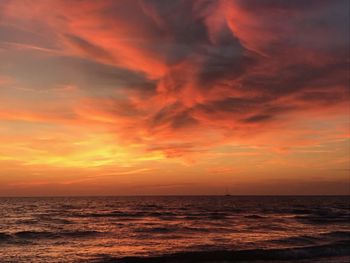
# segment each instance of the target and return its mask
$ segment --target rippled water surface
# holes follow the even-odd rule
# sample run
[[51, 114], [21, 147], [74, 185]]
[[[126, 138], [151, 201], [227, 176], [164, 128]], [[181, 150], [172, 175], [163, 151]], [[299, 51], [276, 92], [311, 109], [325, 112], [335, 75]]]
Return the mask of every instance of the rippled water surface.
[[235, 197], [231, 196], [215, 197], [201, 197], [72, 197], [38, 198], [0, 198], [0, 262], [113, 262], [119, 259], [126, 262], [152, 257], [154, 262], [184, 262], [191, 257], [202, 261], [211, 258], [221, 260], [234, 257], [248, 260], [262, 258], [293, 259], [306, 258], [308, 262], [323, 258], [337, 258], [346, 262], [349, 258], [349, 219], [350, 213], [348, 197]]

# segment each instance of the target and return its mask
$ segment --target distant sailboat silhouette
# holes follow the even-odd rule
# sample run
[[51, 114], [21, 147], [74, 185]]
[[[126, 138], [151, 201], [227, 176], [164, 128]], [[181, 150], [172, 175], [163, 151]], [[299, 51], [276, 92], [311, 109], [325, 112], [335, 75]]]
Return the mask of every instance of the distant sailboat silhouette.
[[227, 187], [226, 186], [225, 192], [225, 196], [232, 196], [229, 192]]

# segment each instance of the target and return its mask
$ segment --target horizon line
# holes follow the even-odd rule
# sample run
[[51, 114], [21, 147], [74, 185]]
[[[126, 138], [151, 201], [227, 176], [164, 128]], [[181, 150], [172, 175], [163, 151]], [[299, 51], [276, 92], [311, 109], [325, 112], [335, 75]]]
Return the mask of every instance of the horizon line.
[[262, 194], [246, 194], [234, 195], [236, 194], [224, 195], [207, 194], [197, 195], [199, 194], [193, 195], [138, 195], [33, 195], [29, 196], [25, 195], [21, 196], [22, 195], [3, 195], [5, 196], [0, 195], [0, 198], [35, 198], [64, 197], [229, 197], [284, 197], [350, 197], [350, 193], [348, 194], [268, 194], [270, 195]]

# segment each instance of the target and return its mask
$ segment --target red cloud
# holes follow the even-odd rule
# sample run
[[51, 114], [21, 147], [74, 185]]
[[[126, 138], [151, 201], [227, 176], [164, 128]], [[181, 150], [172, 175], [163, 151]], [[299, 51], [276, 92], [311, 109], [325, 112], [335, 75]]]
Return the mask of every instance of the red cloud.
[[[64, 54], [91, 60], [101, 65], [108, 65], [142, 77], [139, 83], [128, 82], [116, 86], [112, 98], [95, 98], [83, 101], [75, 107], [74, 111], [80, 119], [97, 122], [106, 125], [120, 137], [129, 142], [141, 142], [148, 151], [163, 151], [169, 157], [178, 156], [218, 144], [227, 138], [253, 136], [269, 131], [274, 134], [280, 127], [286, 127], [304, 112], [319, 112], [331, 102], [336, 115], [344, 112], [348, 91], [348, 60], [346, 56], [349, 42], [343, 36], [347, 34], [347, 27], [342, 24], [348, 15], [343, 6], [347, 4], [342, 1], [294, 1], [290, 3], [279, 1], [143, 1], [55, 1], [42, 1], [12, 1], [3, 11], [9, 19], [29, 20], [33, 28], [37, 27], [37, 21], [44, 20], [47, 25], [41, 32], [51, 31]], [[35, 8], [29, 11], [24, 7], [31, 3]]]

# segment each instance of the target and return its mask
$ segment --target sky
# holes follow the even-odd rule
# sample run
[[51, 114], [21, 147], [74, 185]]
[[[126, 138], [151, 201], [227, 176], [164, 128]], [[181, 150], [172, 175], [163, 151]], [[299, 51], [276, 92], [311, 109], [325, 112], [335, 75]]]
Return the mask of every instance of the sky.
[[349, 0], [343, 0], [264, 0], [74, 0], [0, 0], [0, 196], [65, 195], [169, 195], [232, 194], [243, 195], [350, 194], [349, 167]]

